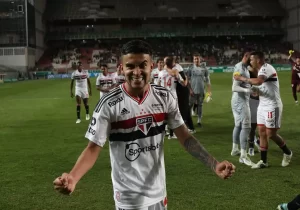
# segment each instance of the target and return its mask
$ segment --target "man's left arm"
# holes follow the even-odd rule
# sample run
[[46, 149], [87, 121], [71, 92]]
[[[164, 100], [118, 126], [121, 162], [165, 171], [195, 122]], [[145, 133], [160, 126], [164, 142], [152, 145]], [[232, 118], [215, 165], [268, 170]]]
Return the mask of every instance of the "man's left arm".
[[89, 91], [89, 95], [92, 96], [92, 92], [90, 79], [88, 77], [87, 79], [88, 87]]
[[242, 76], [236, 75], [234, 77], [235, 80], [244, 82], [250, 84], [250, 85], [254, 85], [258, 86], [264, 83], [264, 81], [269, 77], [265, 74], [261, 73], [259, 73], [257, 78], [246, 78]]
[[187, 128], [184, 124], [184, 122], [180, 114], [177, 101], [171, 93], [169, 93], [167, 111], [168, 109], [168, 125], [170, 129], [173, 129], [175, 134], [178, 138], [181, 144], [187, 152], [207, 166], [217, 174], [220, 178], [225, 179], [230, 177], [235, 171], [235, 166], [228, 162], [229, 161], [224, 161], [219, 163], [213, 156], [209, 154], [205, 148], [200, 144], [198, 140], [189, 133]]
[[206, 67], [205, 74], [205, 78], [206, 82], [205, 80], [207, 87], [207, 91], [211, 96], [211, 87], [210, 74], [208, 69]]

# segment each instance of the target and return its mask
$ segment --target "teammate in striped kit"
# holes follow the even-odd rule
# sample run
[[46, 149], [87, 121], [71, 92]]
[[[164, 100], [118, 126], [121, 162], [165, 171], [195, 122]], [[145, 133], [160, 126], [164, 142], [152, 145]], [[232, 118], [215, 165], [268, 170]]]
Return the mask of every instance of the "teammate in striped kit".
[[[254, 144], [258, 149], [260, 152], [259, 142], [256, 136], [257, 120], [257, 110], [259, 103], [259, 95], [256, 93], [251, 92], [249, 102], [251, 117], [251, 130], [249, 136], [249, 148], [248, 153], [250, 156], [254, 156], [255, 155], [254, 150]], [[253, 68], [249, 66], [248, 69], [249, 67], [250, 78], [257, 78], [258, 70]]]
[[108, 71], [108, 66], [106, 64], [102, 64], [100, 67], [102, 71], [102, 74], [99, 74], [99, 75], [96, 80], [97, 91], [98, 89], [100, 92], [100, 98], [107, 93], [112, 89], [115, 87], [116, 87], [116, 83], [114, 74], [109, 74]]
[[156, 63], [157, 64], [157, 68], [153, 69], [151, 73], [151, 83], [152, 83], [157, 85], [159, 80], [158, 78], [159, 76], [159, 72], [163, 70], [164, 66], [164, 60], [161, 58], [159, 58]]
[[164, 88], [156, 85], [150, 85], [151, 71], [153, 63], [151, 58], [152, 52], [151, 48], [146, 42], [138, 40], [134, 40], [125, 44], [122, 49], [122, 55], [123, 69], [126, 79], [125, 83], [117, 87], [101, 98], [95, 109], [91, 123], [86, 134], [89, 141], [88, 145], [81, 155], [70, 173], [65, 173], [54, 181], [55, 188], [61, 192], [69, 194], [74, 191], [76, 185], [81, 178], [94, 164], [108, 137], [112, 172], [112, 177], [114, 197], [116, 206], [116, 210], [127, 210], [131, 209], [140, 210], [167, 210], [166, 185], [164, 159], [164, 135], [166, 123], [174, 130], [182, 146], [194, 157], [212, 169], [220, 178], [225, 179], [231, 176], [235, 172], [235, 167], [227, 161], [219, 162], [205, 150], [205, 148], [190, 134], [185, 126], [178, 109], [178, 105], [176, 100], [171, 92]]
[[[177, 96], [176, 88], [178, 84], [178, 83], [183, 86], [186, 86], [186, 82], [183, 79], [179, 73], [179, 70], [175, 69], [175, 60], [173, 57], [169, 56], [164, 59], [165, 69], [159, 72], [158, 81], [158, 85], [162, 86], [169, 90], [174, 96], [176, 99], [176, 101], [178, 101]], [[168, 136], [169, 139], [176, 138], [178, 138], [174, 134], [172, 130], [173, 129], [170, 129], [169, 138]]]
[[76, 123], [77, 124], [81, 122], [80, 112], [81, 106], [81, 100], [83, 101], [86, 111], [86, 120], [90, 120], [89, 109], [88, 101], [89, 95], [92, 95], [91, 88], [91, 83], [90, 83], [88, 71], [82, 69], [82, 64], [80, 63], [77, 70], [72, 73], [71, 78], [71, 97], [74, 98], [73, 89], [74, 79], [76, 83], [75, 86], [75, 94], [77, 106], [76, 107], [77, 118]]
[[258, 92], [259, 96], [259, 104], [257, 114], [257, 124], [259, 128], [260, 143], [261, 155], [261, 160], [256, 164], [252, 166], [253, 169], [264, 168], [268, 167], [267, 158], [268, 143], [268, 139], [272, 139], [283, 151], [283, 159], [281, 165], [284, 167], [288, 166], [291, 160], [292, 156], [292, 151], [287, 147], [285, 142], [282, 137], [277, 134], [277, 130], [280, 128], [281, 124], [282, 109], [283, 107], [280, 95], [279, 86], [278, 76], [276, 71], [274, 67], [269, 64], [265, 63], [264, 54], [263, 52], [252, 52], [250, 58], [250, 63], [253, 68], [260, 69], [257, 78], [247, 78], [240, 76], [236, 75], [234, 79], [253, 85], [251, 90]]
[[122, 72], [122, 66], [120, 63], [117, 67], [117, 70], [114, 75], [114, 78], [116, 82], [116, 85], [119, 85], [124, 83], [125, 81], [125, 77]]

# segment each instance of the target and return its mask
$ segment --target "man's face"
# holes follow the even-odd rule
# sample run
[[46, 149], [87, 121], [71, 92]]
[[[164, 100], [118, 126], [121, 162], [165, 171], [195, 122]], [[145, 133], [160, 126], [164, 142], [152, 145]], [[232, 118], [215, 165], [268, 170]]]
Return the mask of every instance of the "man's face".
[[163, 62], [162, 60], [158, 62], [157, 65], [158, 66], [158, 70], [162, 70], [164, 67], [164, 60]]
[[202, 57], [200, 56], [194, 56], [193, 59], [195, 65], [199, 66], [202, 61]]
[[120, 65], [122, 64], [118, 65], [117, 70], [117, 72], [119, 75], [122, 74], [122, 65]]
[[82, 66], [81, 63], [78, 67], [78, 70], [81, 71], [82, 70]]
[[257, 69], [259, 68], [259, 60], [255, 55], [251, 55], [250, 58], [250, 63], [252, 67], [252, 68]]
[[108, 68], [103, 66], [102, 65], [101, 69], [103, 73], [104, 76], [105, 74], [105, 77], [108, 73]]
[[296, 61], [297, 65], [300, 65], [300, 58], [297, 58]]
[[123, 70], [125, 77], [127, 83], [132, 90], [137, 90], [135, 91], [143, 90], [145, 87], [150, 81], [151, 73], [153, 65], [152, 62], [151, 58], [149, 54], [125, 54], [127, 55], [123, 55], [123, 61], [122, 59], [123, 65]]

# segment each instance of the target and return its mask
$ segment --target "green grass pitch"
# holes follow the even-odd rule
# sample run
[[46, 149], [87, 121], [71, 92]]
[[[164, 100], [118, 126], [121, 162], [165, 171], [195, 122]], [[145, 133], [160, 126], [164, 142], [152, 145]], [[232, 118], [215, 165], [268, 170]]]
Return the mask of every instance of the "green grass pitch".
[[[52, 181], [63, 172], [68, 172], [88, 142], [84, 137], [88, 124], [84, 119], [81, 124], [75, 124], [76, 116], [75, 100], [70, 98], [69, 90], [70, 80], [36, 80], [0, 85], [0, 210], [54, 210], [61, 209], [66, 210], [85, 209], [114, 210], [110, 172], [110, 164], [107, 144], [93, 168], [79, 183], [74, 193], [70, 196], [65, 196], [54, 191]], [[168, 208], [172, 210], [269, 210], [276, 209], [277, 204], [291, 199], [300, 192], [300, 159], [298, 154], [300, 147], [300, 129], [299, 120], [300, 106], [295, 105], [292, 97], [290, 81], [290, 72], [280, 72], [279, 76], [284, 107], [281, 134], [286, 140], [289, 147], [293, 150], [294, 154], [291, 165], [285, 168], [281, 168], [282, 153], [273, 142], [270, 143], [269, 156], [269, 168], [261, 170], [253, 170], [248, 167], [238, 163], [238, 157], [230, 157], [233, 120], [230, 106], [231, 94], [231, 74], [211, 74], [213, 97], [213, 102], [204, 105], [203, 128], [197, 130], [196, 136], [207, 149], [219, 160], [225, 160], [232, 161], [237, 167], [236, 172], [232, 178], [226, 181], [221, 180], [199, 162], [184, 151], [176, 140], [170, 140], [166, 139], [165, 152], [168, 198]], [[94, 86], [90, 102], [91, 112], [97, 102], [99, 95]], [[259, 160], [259, 153], [251, 159], [255, 162]], [[93, 78], [91, 84], [96, 84]]]

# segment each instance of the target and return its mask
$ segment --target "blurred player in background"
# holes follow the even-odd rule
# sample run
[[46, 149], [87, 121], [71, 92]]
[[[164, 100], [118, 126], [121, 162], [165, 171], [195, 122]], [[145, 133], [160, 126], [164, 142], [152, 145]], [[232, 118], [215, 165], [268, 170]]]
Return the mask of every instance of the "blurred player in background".
[[[259, 96], [257, 93], [253, 92], [251, 92], [249, 101], [251, 117], [251, 130], [249, 136], [249, 148], [248, 153], [250, 156], [254, 156], [254, 144], [258, 149], [260, 152], [259, 141], [256, 136], [257, 120], [257, 110], [259, 103]], [[249, 66], [248, 65], [250, 76], [250, 78], [257, 78], [258, 70]]]
[[153, 69], [151, 73], [151, 82], [152, 84], [156, 84], [157, 86], [158, 82], [158, 76], [160, 71], [163, 70], [164, 66], [164, 62], [163, 58], [159, 58], [156, 63], [157, 64], [157, 68]]
[[[247, 165], [251, 167], [253, 163], [247, 155], [247, 142], [251, 127], [251, 119], [249, 102], [250, 94], [250, 85], [244, 82], [238, 81], [233, 78], [232, 90], [232, 94], [231, 105], [234, 118], [235, 126], [233, 130], [233, 144], [231, 153], [232, 157], [240, 154], [239, 162]], [[234, 68], [234, 75], [240, 75], [246, 78], [250, 78], [250, 75], [248, 69], [249, 64], [250, 52], [245, 52], [242, 61], [236, 64]], [[241, 149], [239, 151], [239, 144]]]
[[[180, 75], [178, 70], [174, 68], [175, 66], [175, 62], [174, 57], [170, 56], [169, 56], [165, 58], [164, 61], [165, 66], [163, 70], [159, 72], [158, 81], [158, 85], [162, 86], [169, 90], [173, 95], [175, 97], [176, 101], [178, 101], [177, 98], [176, 88], [178, 83], [181, 85], [186, 86], [186, 83], [184, 79]], [[170, 129], [169, 139], [176, 138], [176, 135], [174, 135], [173, 131]]]
[[205, 83], [207, 87], [207, 91], [211, 96], [211, 88], [210, 75], [205, 63], [202, 61], [204, 61], [201, 55], [197, 53], [193, 55], [193, 62], [194, 62], [193, 66], [188, 69], [187, 73], [189, 84], [188, 83], [190, 90], [190, 111], [195, 103], [196, 105], [197, 103], [198, 113], [198, 118], [197, 123], [199, 127], [202, 127], [202, 108], [206, 90], [205, 87]]
[[300, 57], [296, 57], [296, 59], [295, 61], [292, 57], [292, 53], [293, 55], [294, 51], [290, 50], [289, 53], [290, 54], [288, 58], [289, 60], [292, 64], [292, 72], [291, 79], [292, 91], [296, 106], [298, 104], [297, 92], [300, 92]]
[[271, 139], [282, 149], [283, 153], [283, 159], [281, 165], [284, 167], [288, 166], [291, 160], [292, 156], [292, 152], [287, 146], [285, 142], [282, 137], [278, 135], [277, 130], [280, 129], [281, 125], [282, 112], [283, 106], [280, 94], [278, 77], [277, 73], [275, 69], [271, 64], [265, 63], [264, 54], [263, 52], [252, 52], [250, 58], [251, 62], [250, 63], [253, 68], [259, 69], [258, 76], [257, 78], [246, 78], [242, 76], [236, 75], [235, 79], [246, 83], [252, 85], [252, 90], [258, 92], [259, 96], [259, 104], [257, 114], [257, 124], [259, 128], [261, 159], [258, 163], [253, 165], [252, 168], [255, 169], [264, 168], [268, 167], [267, 158], [268, 144], [268, 140]]
[[122, 71], [122, 65], [120, 64], [117, 65], [117, 70], [114, 75], [114, 78], [117, 86], [118, 85], [123, 84], [125, 81], [125, 77]]
[[100, 98], [105, 94], [109, 92], [112, 88], [116, 87], [116, 85], [115, 76], [113, 74], [109, 74], [108, 71], [108, 66], [106, 64], [102, 64], [100, 67], [102, 71], [102, 73], [97, 77], [96, 82], [97, 90], [101, 91], [100, 92]]
[[91, 87], [91, 83], [90, 83], [88, 71], [82, 69], [82, 64], [80, 63], [79, 62], [78, 69], [72, 73], [71, 78], [71, 87], [70, 85], [71, 91], [71, 97], [74, 98], [73, 89], [74, 79], [75, 81], [75, 94], [77, 106], [76, 109], [77, 114], [77, 118], [76, 122], [77, 124], [81, 122], [80, 112], [81, 108], [81, 100], [83, 101], [86, 111], [86, 120], [90, 120], [89, 110], [88, 99], [92, 94]]
[[[124, 45], [122, 51], [123, 71], [126, 78], [126, 82], [105, 95], [100, 100], [94, 111], [90, 126], [86, 134], [86, 138], [89, 139], [89, 143], [80, 156], [72, 170], [55, 179], [54, 184], [55, 189], [63, 193], [69, 194], [73, 192], [78, 182], [94, 165], [108, 138], [109, 140], [109, 145], [111, 165], [112, 170], [111, 174], [113, 186], [113, 190], [116, 210], [127, 210], [131, 209], [140, 210], [167, 210], [166, 184], [164, 156], [164, 130], [165, 122], [173, 129], [180, 143], [190, 155], [194, 157], [215, 172], [220, 178], [225, 179], [230, 178], [235, 171], [235, 166], [226, 161], [219, 162], [211, 155], [206, 150], [188, 131], [179, 112], [176, 99], [172, 93], [164, 88], [156, 85], [150, 85], [152, 64], [152, 50], [148, 43], [138, 40], [133, 40]], [[120, 114], [125, 107], [126, 111]], [[182, 175], [188, 177], [189, 174]]]
[[189, 106], [190, 94], [188, 86], [187, 88], [188, 80], [185, 71], [179, 63], [179, 61], [177, 57], [175, 57], [175, 66], [172, 68], [178, 70], [185, 83], [184, 84], [186, 85], [177, 85], [176, 87], [176, 91], [178, 99], [178, 103], [180, 112], [185, 123], [188, 128], [190, 133], [196, 133], [196, 131], [193, 124], [191, 113]]

